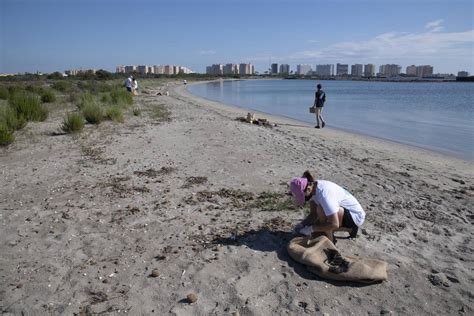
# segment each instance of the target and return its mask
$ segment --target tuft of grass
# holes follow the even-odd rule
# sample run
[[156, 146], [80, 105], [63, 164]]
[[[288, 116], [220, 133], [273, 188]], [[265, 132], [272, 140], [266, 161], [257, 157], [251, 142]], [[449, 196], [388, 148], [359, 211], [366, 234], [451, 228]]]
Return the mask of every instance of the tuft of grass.
[[8, 100], [10, 94], [8, 88], [4, 86], [0, 86], [0, 99], [4, 100]]
[[0, 122], [0, 146], [5, 146], [11, 144], [14, 140], [13, 132], [9, 129], [5, 123]]
[[61, 128], [64, 132], [69, 133], [76, 133], [81, 132], [84, 126], [84, 120], [83, 116], [79, 113], [76, 112], [72, 112], [67, 114], [63, 121]]
[[112, 103], [112, 99], [110, 94], [108, 93], [104, 93], [102, 94], [100, 99], [102, 103], [108, 104]]
[[19, 130], [25, 127], [27, 123], [25, 118], [22, 116], [17, 116], [17, 114], [15, 110], [10, 106], [5, 106], [7, 107], [0, 108], [0, 124], [4, 125], [9, 129], [13, 131], [15, 130]]
[[99, 124], [103, 119], [103, 110], [100, 105], [95, 102], [90, 102], [85, 104], [82, 108], [82, 112], [84, 117], [88, 123], [93, 124]]
[[72, 86], [71, 82], [60, 80], [62, 81], [57, 81], [52, 84], [52, 88], [58, 91], [62, 92], [66, 92], [70, 90], [71, 90]]
[[124, 120], [123, 113], [121, 108], [117, 106], [111, 106], [106, 109], [106, 117], [111, 120], [115, 122], [123, 122]]
[[133, 103], [133, 98], [131, 94], [127, 91], [123, 89], [117, 88], [114, 89], [114, 90], [110, 92], [111, 97], [112, 101], [113, 104], [121, 106], [125, 106], [132, 105]]
[[51, 103], [56, 101], [56, 96], [52, 90], [48, 89], [42, 89], [44, 90], [40, 93], [41, 99], [41, 101], [44, 103]]
[[46, 108], [41, 104], [39, 97], [29, 94], [25, 92], [17, 92], [10, 96], [9, 102], [11, 107], [16, 111], [17, 117], [24, 117], [28, 121], [42, 121], [46, 120], [48, 116], [48, 112]]
[[91, 94], [87, 93], [83, 93], [78, 96], [75, 93], [73, 98], [77, 103], [77, 107], [81, 110], [86, 106], [91, 104], [95, 104], [96, 102], [95, 97]]
[[170, 119], [170, 113], [168, 109], [162, 104], [159, 104], [152, 107], [150, 115], [153, 119], [161, 121], [165, 121]]

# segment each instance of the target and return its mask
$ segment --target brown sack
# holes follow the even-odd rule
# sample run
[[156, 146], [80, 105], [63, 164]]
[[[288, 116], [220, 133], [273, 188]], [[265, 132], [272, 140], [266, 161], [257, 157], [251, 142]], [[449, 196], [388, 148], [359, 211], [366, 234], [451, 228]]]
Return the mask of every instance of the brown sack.
[[341, 266], [334, 266], [335, 261], [330, 262], [328, 254], [335, 254], [340, 255], [339, 251], [329, 239], [325, 236], [321, 236], [311, 240], [307, 237], [298, 237], [291, 240], [287, 248], [290, 256], [296, 261], [307, 266], [308, 270], [322, 278], [341, 281], [348, 281], [366, 283], [373, 283], [387, 280], [387, 263], [380, 260], [361, 258], [350, 256], [339, 256], [344, 264]]

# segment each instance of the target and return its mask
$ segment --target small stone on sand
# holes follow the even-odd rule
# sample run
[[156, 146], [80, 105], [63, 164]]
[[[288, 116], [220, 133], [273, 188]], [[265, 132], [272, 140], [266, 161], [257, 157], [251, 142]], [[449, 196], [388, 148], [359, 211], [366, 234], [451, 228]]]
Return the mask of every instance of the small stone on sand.
[[188, 303], [191, 303], [189, 304], [196, 302], [197, 300], [198, 299], [196, 294], [192, 293], [191, 293], [187, 295], [187, 299]]

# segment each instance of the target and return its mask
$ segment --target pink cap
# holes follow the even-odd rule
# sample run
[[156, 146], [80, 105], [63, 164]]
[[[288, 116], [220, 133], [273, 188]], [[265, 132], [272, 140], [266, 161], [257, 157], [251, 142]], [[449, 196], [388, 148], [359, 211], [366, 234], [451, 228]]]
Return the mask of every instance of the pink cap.
[[290, 189], [292, 194], [295, 199], [295, 203], [299, 206], [303, 205], [305, 202], [305, 194], [304, 192], [308, 183], [308, 179], [300, 177], [302, 178], [293, 178], [290, 183]]

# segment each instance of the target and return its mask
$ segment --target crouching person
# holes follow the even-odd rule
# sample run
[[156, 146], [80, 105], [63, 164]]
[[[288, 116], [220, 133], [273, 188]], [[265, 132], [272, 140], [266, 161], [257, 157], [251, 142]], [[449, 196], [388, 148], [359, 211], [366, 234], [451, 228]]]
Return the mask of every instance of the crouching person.
[[333, 232], [339, 230], [345, 230], [350, 232], [350, 237], [355, 238], [359, 228], [363, 223], [365, 219], [365, 212], [360, 204], [354, 196], [340, 186], [330, 181], [324, 180], [315, 180], [309, 171], [305, 171], [302, 177], [298, 177], [291, 180], [290, 185], [290, 189], [297, 205], [302, 205], [309, 201], [310, 209], [310, 213], [303, 221], [295, 226], [295, 232], [308, 236], [313, 234], [318, 235], [325, 234], [331, 241], [335, 242]]

